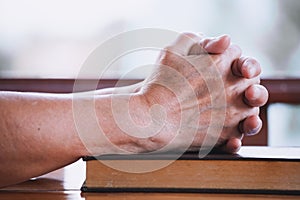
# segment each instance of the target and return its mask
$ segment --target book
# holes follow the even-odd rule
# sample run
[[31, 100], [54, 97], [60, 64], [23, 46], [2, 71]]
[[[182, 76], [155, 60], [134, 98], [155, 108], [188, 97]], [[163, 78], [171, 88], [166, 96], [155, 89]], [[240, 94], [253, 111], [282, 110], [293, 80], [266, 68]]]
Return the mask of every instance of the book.
[[133, 171], [138, 171], [174, 158], [171, 153], [145, 155], [141, 154], [135, 155], [108, 155], [92, 157], [85, 157], [86, 165], [86, 180], [81, 189], [84, 192], [187, 192], [242, 193], [281, 194], [300, 194], [300, 148], [249, 147], [242, 147], [238, 154], [225, 154], [218, 152], [213, 152], [202, 158], [199, 157], [197, 152], [187, 152], [167, 166], [157, 170], [143, 173], [132, 173], [115, 169], [114, 165], [125, 169], [133, 169]]

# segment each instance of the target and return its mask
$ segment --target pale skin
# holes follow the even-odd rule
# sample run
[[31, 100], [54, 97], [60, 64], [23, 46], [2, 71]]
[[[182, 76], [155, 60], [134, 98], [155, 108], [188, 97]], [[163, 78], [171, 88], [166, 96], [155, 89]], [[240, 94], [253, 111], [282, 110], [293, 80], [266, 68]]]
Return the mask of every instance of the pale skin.
[[[252, 58], [241, 57], [241, 51], [239, 47], [230, 44], [230, 38], [226, 36], [215, 38], [201, 38], [193, 34], [182, 34], [175, 42], [164, 50], [158, 60], [159, 68], [141, 84], [113, 89], [96, 90], [95, 105], [97, 118], [101, 128], [102, 134], [106, 139], [96, 140], [98, 132], [91, 129], [89, 137], [83, 142], [79, 136], [78, 127], [74, 119], [72, 107], [72, 94], [52, 94], [5, 92], [0, 92], [0, 151], [0, 187], [15, 184], [46, 173], [67, 165], [87, 155], [99, 155], [117, 153], [134, 153], [154, 151], [163, 147], [173, 139], [180, 123], [182, 113], [193, 119], [197, 112], [203, 112], [193, 121], [200, 126], [181, 126], [183, 131], [194, 130], [195, 135], [191, 135], [191, 143], [189, 148], [199, 148], [203, 143], [203, 138], [210, 124], [207, 120], [213, 112], [222, 114], [219, 108], [209, 106], [212, 99], [220, 96], [217, 87], [212, 87], [212, 91], [208, 92], [201, 76], [196, 70], [211, 69], [218, 69], [221, 74], [219, 78], [223, 81], [225, 90], [221, 92], [226, 100], [225, 115], [225, 120], [220, 133], [220, 137], [210, 135], [212, 139], [216, 137], [217, 143], [212, 145], [225, 151], [231, 153], [237, 152], [241, 145], [242, 136], [256, 134], [261, 129], [262, 123], [258, 116], [259, 110], [258, 108], [266, 103], [268, 96], [267, 90], [259, 84], [259, 76], [261, 69], [257, 61]], [[160, 116], [151, 115], [149, 111], [153, 105], [158, 105], [164, 109], [166, 120], [161, 129], [154, 135], [145, 138], [135, 137], [130, 133], [125, 133], [116, 121], [112, 110], [121, 110], [125, 102], [124, 96], [129, 98], [129, 112], [133, 122], [141, 126], [151, 125], [151, 116], [158, 120]], [[170, 147], [173, 149], [182, 148], [184, 142], [180, 138]], [[181, 97], [178, 99], [173, 91], [165, 87], [161, 83], [170, 84], [175, 91], [180, 91]], [[181, 78], [186, 79], [189, 84], [189, 89], [177, 79], [175, 74], [182, 74]], [[204, 53], [195, 48], [195, 44], [203, 47], [208, 53]], [[125, 119], [125, 125], [127, 116], [121, 111], [117, 113], [121, 119]], [[87, 95], [78, 101], [86, 102], [91, 98]], [[112, 108], [112, 98], [116, 103], [117, 107]], [[197, 62], [197, 66], [192, 66], [189, 61]], [[207, 60], [208, 56], [214, 61], [215, 65]], [[162, 65], [167, 65], [171, 71], [165, 69]], [[82, 116], [82, 120], [88, 120], [86, 116]], [[189, 101], [192, 95], [195, 101]]]

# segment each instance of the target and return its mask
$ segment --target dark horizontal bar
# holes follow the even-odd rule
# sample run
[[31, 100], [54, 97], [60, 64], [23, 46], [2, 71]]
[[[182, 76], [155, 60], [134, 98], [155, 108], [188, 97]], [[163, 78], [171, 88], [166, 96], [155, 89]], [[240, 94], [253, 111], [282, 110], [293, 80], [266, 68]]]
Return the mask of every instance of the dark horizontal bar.
[[[75, 81], [75, 79], [0, 79], [0, 91], [9, 91], [32, 92], [44, 92], [65, 93], [69, 93], [73, 92]], [[108, 79], [104, 79], [99, 81], [95, 79], [81, 79], [76, 81], [81, 88], [75, 90], [78, 92], [81, 91], [85, 91], [95, 89], [99, 89], [104, 88], [113, 87], [117, 84], [118, 86], [129, 85], [136, 83], [143, 80], [126, 80]]]
[[263, 79], [261, 80], [261, 84], [265, 86], [268, 90], [270, 95], [269, 98], [269, 103], [277, 103], [275, 102], [294, 104], [299, 104], [300, 102], [300, 78], [296, 79], [296, 78], [292, 79]]
[[[0, 90], [5, 91], [15, 91], [38, 92], [46, 92], [65, 93], [69, 93], [73, 92], [74, 82], [75, 84], [75, 79], [0, 79]], [[262, 79], [261, 84], [265, 86], [268, 90], [270, 95], [269, 98], [269, 103], [274, 103], [278, 102], [296, 104], [300, 104], [300, 78], [296, 79]], [[116, 83], [120, 86], [133, 84], [142, 81], [141, 79], [136, 79], [124, 80], [120, 81], [116, 79], [104, 79], [99, 81], [92, 79], [83, 79], [79, 80], [76, 80], [80, 88], [75, 91], [85, 91], [98, 88], [96, 89], [111, 87], [115, 87]], [[91, 87], [94, 85], [95, 88]]]

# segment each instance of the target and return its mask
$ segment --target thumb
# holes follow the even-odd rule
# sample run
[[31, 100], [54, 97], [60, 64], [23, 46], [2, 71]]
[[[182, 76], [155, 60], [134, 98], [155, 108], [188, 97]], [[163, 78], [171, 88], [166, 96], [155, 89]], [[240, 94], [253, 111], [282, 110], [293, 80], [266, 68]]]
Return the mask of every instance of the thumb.
[[199, 41], [201, 41], [201, 37], [199, 35], [192, 33], [187, 33], [187, 32], [179, 35], [175, 41], [169, 46], [165, 48], [165, 50], [178, 54], [182, 56], [186, 56], [189, 55], [190, 50], [192, 47], [193, 46], [199, 44]]
[[229, 36], [227, 35], [223, 35], [216, 38], [206, 38], [200, 41], [200, 45], [204, 48], [203, 49], [207, 51], [207, 53], [216, 54], [220, 54], [224, 52], [229, 46], [231, 42], [231, 40]]
[[189, 55], [198, 55], [207, 53], [212, 54], [219, 54], [224, 53], [226, 49], [230, 46], [231, 40], [229, 36], [227, 35], [222, 35], [222, 36], [210, 38], [207, 37], [200, 40], [201, 41], [197, 43], [192, 46], [189, 52]]

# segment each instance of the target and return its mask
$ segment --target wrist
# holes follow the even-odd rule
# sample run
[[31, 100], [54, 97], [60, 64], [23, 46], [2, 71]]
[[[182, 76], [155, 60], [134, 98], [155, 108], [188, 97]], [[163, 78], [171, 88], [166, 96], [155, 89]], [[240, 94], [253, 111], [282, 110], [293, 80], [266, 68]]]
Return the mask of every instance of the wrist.
[[[142, 108], [139, 114], [148, 128], [147, 129], [147, 139], [143, 140], [137, 140], [136, 142], [147, 152], [151, 151], [155, 151], [164, 147], [172, 141], [180, 123], [180, 112], [178, 112], [180, 106], [175, 94], [170, 91], [164, 87], [159, 85], [152, 86], [153, 87], [136, 96]], [[143, 136], [146, 134], [142, 132]]]
[[95, 98], [95, 108], [98, 124], [93, 128], [89, 128], [89, 131], [84, 132], [87, 134], [81, 134], [84, 146], [85, 146], [89, 155], [118, 154], [126, 154], [144, 152], [149, 151], [149, 138], [144, 137], [142, 129], [147, 126], [148, 123], [151, 119], [148, 112], [148, 104], [146, 100], [142, 95], [134, 93], [126, 94], [127, 95], [120, 94], [100, 95]]

